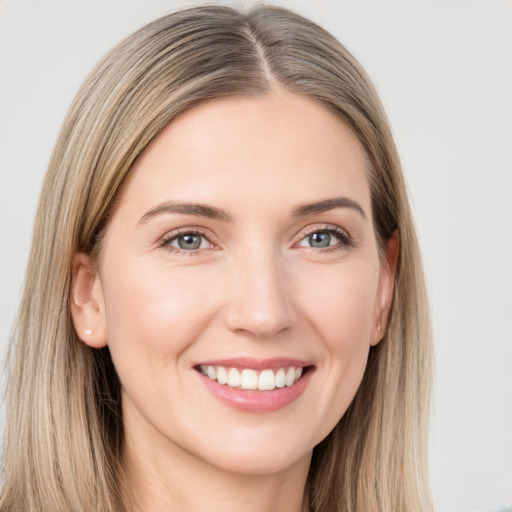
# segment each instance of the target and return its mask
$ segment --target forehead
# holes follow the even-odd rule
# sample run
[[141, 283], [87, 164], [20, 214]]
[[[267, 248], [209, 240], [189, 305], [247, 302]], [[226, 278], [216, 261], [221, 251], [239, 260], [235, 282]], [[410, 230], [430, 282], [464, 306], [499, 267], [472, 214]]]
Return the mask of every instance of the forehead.
[[151, 143], [137, 159], [123, 188], [119, 202], [145, 203], [169, 200], [183, 200], [210, 203], [227, 203], [243, 198], [243, 206], [255, 209], [275, 206], [276, 201], [284, 206], [288, 203], [312, 201], [337, 195], [349, 195], [369, 209], [370, 202], [364, 153], [355, 135], [342, 121], [314, 100], [287, 92], [274, 92], [262, 97], [240, 97], [212, 100], [186, 111], [168, 125]]

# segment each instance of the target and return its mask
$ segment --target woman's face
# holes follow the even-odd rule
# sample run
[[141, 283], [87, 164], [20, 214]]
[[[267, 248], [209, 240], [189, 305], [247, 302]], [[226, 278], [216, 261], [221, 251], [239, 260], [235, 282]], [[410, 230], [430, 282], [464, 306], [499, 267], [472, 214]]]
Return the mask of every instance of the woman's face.
[[362, 150], [350, 129], [321, 106], [301, 96], [280, 92], [257, 98], [235, 98], [210, 101], [185, 113], [170, 124], [139, 157], [122, 189], [106, 232], [100, 265], [95, 275], [86, 256], [79, 255], [75, 262], [76, 282], [90, 283], [90, 300], [83, 306], [72, 305], [78, 334], [91, 327], [93, 335], [80, 335], [90, 346], [108, 345], [122, 385], [122, 405], [128, 448], [157, 460], [165, 454], [189, 457], [229, 471], [260, 474], [279, 471], [308, 459], [314, 446], [328, 434], [344, 414], [361, 382], [370, 346], [380, 341], [379, 321], [383, 326], [392, 290], [392, 270], [380, 262], [373, 228], [369, 189]]

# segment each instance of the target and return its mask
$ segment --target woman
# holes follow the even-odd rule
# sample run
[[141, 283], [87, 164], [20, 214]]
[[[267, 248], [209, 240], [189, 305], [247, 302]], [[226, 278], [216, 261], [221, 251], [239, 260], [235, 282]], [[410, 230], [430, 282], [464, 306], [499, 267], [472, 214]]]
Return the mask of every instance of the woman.
[[403, 511], [430, 510], [425, 448], [430, 368], [429, 324], [420, 259], [399, 163], [384, 111], [368, 78], [344, 47], [318, 26], [286, 10], [262, 5], [244, 14], [225, 6], [193, 8], [163, 17], [135, 33], [107, 55], [82, 86], [66, 118], [43, 185], [24, 294], [10, 352], [9, 396], [1, 510], [82, 511], [158, 510]]

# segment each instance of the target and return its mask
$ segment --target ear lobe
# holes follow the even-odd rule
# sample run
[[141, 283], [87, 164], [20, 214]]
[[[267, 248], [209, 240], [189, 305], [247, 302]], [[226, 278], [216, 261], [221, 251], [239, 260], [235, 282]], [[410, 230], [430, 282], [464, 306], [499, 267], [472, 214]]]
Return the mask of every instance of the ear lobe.
[[72, 281], [70, 295], [70, 308], [74, 326], [78, 336], [84, 343], [94, 348], [100, 348], [107, 345], [105, 313], [103, 294], [100, 278], [95, 269], [90, 257], [83, 253], [77, 253], [73, 259], [72, 274]]
[[399, 236], [396, 229], [387, 241], [385, 249], [384, 260], [381, 266], [378, 289], [371, 340], [371, 345], [373, 346], [379, 343], [385, 334], [388, 317], [391, 306], [394, 288], [394, 282], [399, 251]]

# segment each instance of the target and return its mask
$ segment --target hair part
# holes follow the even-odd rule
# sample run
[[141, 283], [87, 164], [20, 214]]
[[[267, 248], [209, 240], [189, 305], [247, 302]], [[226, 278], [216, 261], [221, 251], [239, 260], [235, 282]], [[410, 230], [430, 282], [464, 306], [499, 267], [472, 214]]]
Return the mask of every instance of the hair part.
[[349, 409], [332, 432], [315, 448], [307, 485], [311, 508], [318, 512], [414, 512], [432, 510], [428, 484], [426, 444], [431, 367], [430, 323], [420, 256], [399, 159], [384, 110], [368, 77], [354, 58], [334, 37], [312, 22], [280, 7], [258, 6], [245, 13], [224, 6], [203, 6], [176, 12], [148, 24], [115, 47], [88, 76], [70, 108], [52, 154], [39, 203], [24, 290], [8, 358], [8, 404], [0, 509], [5, 512], [22, 510], [62, 512], [90, 510], [119, 512], [129, 500], [122, 476], [123, 432], [119, 382], [107, 348], [95, 351], [79, 340], [71, 320], [69, 301], [72, 257], [80, 250], [101, 258], [101, 240], [123, 181], [139, 154], [177, 115], [201, 103], [226, 96], [262, 96], [277, 88], [315, 99], [350, 126], [365, 152], [375, 234], [381, 251], [395, 229], [400, 241], [393, 302], [384, 339], [371, 349], [364, 379]]

